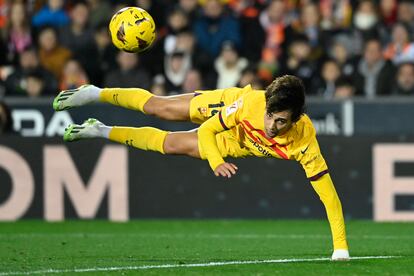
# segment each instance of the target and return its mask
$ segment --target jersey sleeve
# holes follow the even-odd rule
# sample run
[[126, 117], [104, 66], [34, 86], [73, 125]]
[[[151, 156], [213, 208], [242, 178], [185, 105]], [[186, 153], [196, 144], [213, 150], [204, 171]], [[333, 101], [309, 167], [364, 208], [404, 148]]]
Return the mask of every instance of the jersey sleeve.
[[315, 180], [327, 173], [328, 173], [327, 165], [324, 159], [320, 150], [316, 135], [316, 131], [310, 119], [307, 115], [304, 115], [297, 124], [296, 132], [294, 137], [293, 152], [294, 159], [300, 163], [304, 170], [308, 179], [311, 181]]
[[334, 249], [348, 249], [348, 246], [346, 238], [345, 224], [343, 215], [342, 206], [339, 198], [330, 176], [331, 175], [327, 174], [314, 181], [311, 181], [312, 186], [318, 195], [323, 204], [324, 204], [330, 226], [333, 240]]
[[237, 125], [240, 121], [241, 113], [242, 115], [243, 100], [241, 97], [232, 104], [228, 106], [224, 106], [221, 111], [216, 114], [203, 123], [200, 127], [198, 131], [198, 142], [200, 154], [202, 159], [208, 159], [209, 164], [213, 171], [221, 164], [225, 162], [219, 150], [217, 145], [216, 134], [230, 129]]
[[296, 155], [297, 155], [297, 159], [300, 163], [304, 170], [308, 179], [311, 181], [317, 180], [320, 177], [327, 173], [328, 173], [328, 168], [326, 163], [322, 155], [315, 135], [314, 135], [305, 142], [301, 144]]

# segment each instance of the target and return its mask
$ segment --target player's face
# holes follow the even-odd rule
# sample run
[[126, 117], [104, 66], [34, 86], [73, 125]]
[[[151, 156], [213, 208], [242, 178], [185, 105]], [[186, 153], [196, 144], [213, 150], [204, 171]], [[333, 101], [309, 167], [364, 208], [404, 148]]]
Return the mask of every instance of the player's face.
[[291, 117], [292, 115], [291, 111], [287, 110], [285, 111], [270, 113], [265, 112], [264, 120], [265, 132], [268, 137], [271, 138], [275, 137], [279, 135], [283, 135], [285, 133], [290, 129], [292, 125], [292, 121]]

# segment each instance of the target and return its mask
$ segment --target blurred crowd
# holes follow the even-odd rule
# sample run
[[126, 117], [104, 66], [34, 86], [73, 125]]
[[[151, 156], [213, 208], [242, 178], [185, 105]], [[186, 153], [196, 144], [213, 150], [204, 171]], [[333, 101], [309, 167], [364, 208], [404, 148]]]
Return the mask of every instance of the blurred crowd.
[[[319, 1], [303, 0], [137, 0], [133, 1], [95, 0], [0, 0], [0, 98], [7, 96], [39, 97], [56, 95], [59, 90], [75, 88], [88, 82], [103, 87], [142, 87], [158, 95], [168, 95], [191, 92], [195, 90], [251, 85], [259, 89], [266, 87], [274, 77], [285, 74], [295, 74], [304, 80], [308, 94], [329, 99], [362, 96], [368, 98], [390, 95], [414, 95], [414, 1], [380, 0], [323, 0]], [[157, 26], [157, 39], [150, 50], [137, 54], [118, 51], [112, 44], [108, 31], [109, 20], [115, 12], [125, 6], [137, 6], [146, 9], [153, 16]]]

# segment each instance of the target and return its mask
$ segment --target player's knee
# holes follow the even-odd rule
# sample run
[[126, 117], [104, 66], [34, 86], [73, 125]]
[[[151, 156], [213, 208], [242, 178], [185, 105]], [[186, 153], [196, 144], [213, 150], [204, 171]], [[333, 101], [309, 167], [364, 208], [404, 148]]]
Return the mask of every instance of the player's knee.
[[173, 154], [186, 155], [196, 157], [199, 157], [198, 148], [196, 147], [191, 143], [179, 141], [170, 135], [167, 135], [167, 136], [164, 143], [163, 148], [165, 154]]
[[166, 140], [163, 147], [165, 155], [166, 154], [181, 154], [181, 150], [179, 146]]
[[168, 119], [169, 115], [171, 115], [171, 108], [168, 100], [167, 100], [162, 97], [156, 97], [158, 98], [153, 97], [145, 104], [144, 109], [145, 113], [149, 115], [152, 115], [158, 117], [162, 119]]

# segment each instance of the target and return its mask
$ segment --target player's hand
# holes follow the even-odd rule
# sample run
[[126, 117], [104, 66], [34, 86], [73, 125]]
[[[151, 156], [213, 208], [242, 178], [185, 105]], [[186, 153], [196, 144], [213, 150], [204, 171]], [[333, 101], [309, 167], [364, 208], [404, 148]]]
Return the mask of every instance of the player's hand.
[[234, 164], [225, 162], [225, 163], [220, 164], [214, 171], [214, 174], [217, 176], [221, 176], [229, 178], [231, 178], [231, 176], [235, 174], [238, 169], [236, 165]]

